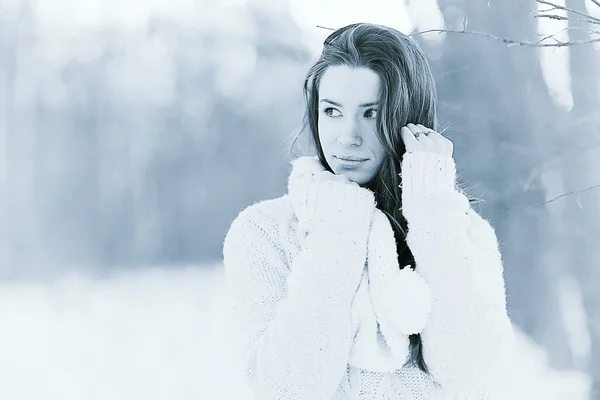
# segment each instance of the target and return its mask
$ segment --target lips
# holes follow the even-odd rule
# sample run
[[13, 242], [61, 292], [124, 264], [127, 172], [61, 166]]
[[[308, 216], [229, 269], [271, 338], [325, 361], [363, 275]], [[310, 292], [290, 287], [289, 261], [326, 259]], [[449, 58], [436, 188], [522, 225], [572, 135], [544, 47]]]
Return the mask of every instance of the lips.
[[341, 160], [354, 161], [365, 161], [369, 159], [352, 156], [334, 156], [337, 158]]

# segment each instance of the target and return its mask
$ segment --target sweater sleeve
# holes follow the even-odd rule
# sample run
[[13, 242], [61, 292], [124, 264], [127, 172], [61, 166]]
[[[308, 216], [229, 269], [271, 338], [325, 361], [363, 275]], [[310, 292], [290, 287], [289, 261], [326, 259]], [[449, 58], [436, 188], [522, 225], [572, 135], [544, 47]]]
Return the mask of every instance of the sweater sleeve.
[[471, 208], [468, 199], [455, 188], [455, 166], [452, 158], [429, 153], [416, 152], [405, 155], [402, 168], [403, 188], [403, 212], [408, 222], [407, 242], [415, 258], [417, 271], [422, 275], [429, 285], [432, 297], [431, 313], [421, 335], [425, 362], [434, 378], [447, 390], [461, 398], [469, 398], [470, 394], [482, 398], [497, 368], [501, 366], [511, 350], [514, 338], [511, 322], [507, 313], [502, 261], [493, 227]]
[[309, 231], [298, 254], [289, 266], [280, 242], [277, 219], [249, 206], [233, 221], [225, 240], [223, 250], [228, 289], [244, 358], [246, 378], [260, 399], [321, 399], [344, 399], [340, 384], [345, 375], [353, 338], [353, 331], [350, 311], [352, 301], [360, 281], [366, 257], [366, 243], [369, 226], [368, 218], [353, 234], [343, 235], [324, 226]]

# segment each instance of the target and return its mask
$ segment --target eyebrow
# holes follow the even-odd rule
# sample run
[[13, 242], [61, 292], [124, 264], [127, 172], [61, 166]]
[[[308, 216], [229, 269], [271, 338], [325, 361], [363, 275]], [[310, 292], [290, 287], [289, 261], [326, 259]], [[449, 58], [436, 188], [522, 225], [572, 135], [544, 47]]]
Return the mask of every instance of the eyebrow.
[[[323, 99], [319, 102], [326, 102], [339, 107], [343, 107], [342, 104], [338, 103], [328, 99]], [[366, 107], [376, 105], [378, 105], [378, 102], [371, 102], [367, 103], [364, 103], [359, 105], [359, 107]]]

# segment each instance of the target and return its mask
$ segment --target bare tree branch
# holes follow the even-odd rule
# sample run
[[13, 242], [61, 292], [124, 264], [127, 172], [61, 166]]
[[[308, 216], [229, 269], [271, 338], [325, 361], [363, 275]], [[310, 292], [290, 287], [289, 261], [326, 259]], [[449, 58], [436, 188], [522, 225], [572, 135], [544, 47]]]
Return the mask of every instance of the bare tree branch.
[[[460, 33], [490, 38], [505, 43], [510, 47], [514, 46], [535, 47], [562, 47], [586, 44], [590, 44], [600, 42], [600, 38], [589, 39], [585, 40], [575, 40], [563, 42], [554, 37], [556, 34], [546, 36], [540, 40], [535, 42], [514, 40], [482, 32], [466, 30], [466, 16], [464, 17], [462, 30], [438, 29], [433, 29], [414, 33], [409, 36], [421, 35], [427, 33]], [[549, 6], [549, 9], [538, 11], [531, 11], [536, 13], [533, 18], [547, 18], [557, 20], [572, 20], [585, 23], [592, 25], [600, 25], [600, 19], [578, 10], [556, 4], [546, 0], [536, 0], [537, 3]], [[555, 10], [560, 10], [572, 13], [583, 17], [583, 19], [566, 16], [562, 16], [555, 14], [546, 14]], [[555, 43], [541, 43], [549, 39], [554, 39]], [[600, 7], [600, 0], [590, 0], [595, 4]], [[586, 29], [591, 33], [598, 34], [598, 31], [588, 28]]]
[[[546, 15], [548, 14], [536, 14], [538, 15], [534, 15], [533, 18], [545, 18], [557, 20], [570, 20], [570, 18], [568, 17], [560, 16], [552, 14]], [[582, 20], [578, 20], [582, 22], [588, 22], [583, 20]]]
[[552, 39], [556, 40], [555, 36], [565, 31], [576, 30], [583, 30], [587, 31], [591, 33], [599, 34], [600, 32], [595, 30], [584, 27], [576, 26], [569, 26], [555, 33], [547, 35], [543, 37], [535, 43], [537, 44], [542, 42], [545, 40]]
[[576, 21], [584, 23], [595, 24], [600, 24], [598, 23], [590, 20], [586, 20], [578, 18], [566, 17], [553, 14], [537, 14], [532, 17], [535, 18], [545, 18], [557, 20], [568, 21]]
[[550, 12], [554, 10], [553, 8], [549, 8], [551, 9], [543, 10], [530, 10], [530, 13], [545, 13]]
[[593, 189], [600, 188], [600, 184], [585, 188], [587, 189], [585, 189], [573, 191], [559, 195], [547, 201], [543, 202], [535, 203], [517, 207], [510, 207], [502, 209], [502, 211], [509, 211], [522, 209], [530, 207], [544, 205], [549, 204], [557, 200], [566, 196], [578, 193], [582, 193]]
[[555, 38], [555, 34], [551, 34], [551, 35], [546, 36], [541, 39], [537, 42], [535, 43], [538, 44], [546, 40], [553, 39], [556, 41], [557, 39]]
[[510, 47], [514, 46], [537, 47], [561, 47], [588, 44], [600, 42], [600, 38], [585, 40], [570, 41], [564, 42], [556, 40], [557, 43], [544, 43], [525, 41], [519, 41], [505, 38], [483, 32], [460, 30], [436, 29], [432, 29], [430, 30], [422, 31], [411, 34], [408, 36], [422, 35], [422, 34], [435, 32], [440, 33], [460, 33], [485, 37], [500, 41], [507, 44]]
[[537, 44], [538, 44], [544, 41], [544, 40], [553, 39], [556, 41], [558, 41], [557, 40], [555, 36], [561, 33], [570, 29], [569, 27], [566, 28], [556, 33], [552, 34], [543, 37], [538, 41], [534, 43]]
[[556, 4], [545, 0], [536, 0], [536, 2], [542, 4], [550, 6], [554, 8], [546, 11], [559, 10], [561, 10], [573, 13], [584, 17], [590, 20], [595, 22], [592, 23], [600, 23], [600, 19], [583, 12], [575, 9], [559, 5]]
[[[554, 37], [556, 34], [546, 36], [540, 40], [535, 42], [514, 40], [483, 32], [471, 31], [466, 31], [467, 21], [466, 14], [463, 23], [463, 30], [439, 29], [434, 29], [412, 33], [409, 36], [421, 35], [427, 33], [459, 33], [485, 37], [503, 42], [508, 45], [507, 47], [517, 46], [532, 47], [562, 47], [596, 43], [600, 42], [600, 38], [589, 39], [587, 40], [560, 41]], [[600, 19], [581, 11], [545, 0], [535, 0], [536, 2], [551, 7], [544, 10], [530, 10], [535, 13], [534, 18], [545, 18], [564, 21], [572, 20], [593, 25], [600, 25]], [[575, 14], [585, 18], [583, 19], [546, 13], [556, 10], [560, 10]], [[594, 34], [600, 34], [599, 31], [588, 28], [583, 28]], [[596, 6], [600, 7], [600, 0], [591, 0]], [[541, 43], [549, 39], [554, 39], [556, 43]], [[334, 29], [317, 25], [318, 28], [328, 29], [333, 31]], [[488, 0], [488, 6], [491, 2]]]
[[550, 14], [536, 13], [533, 17], [534, 19], [541, 18], [545, 18], [557, 20], [568, 21], [576, 21], [584, 23], [596, 25], [600, 24], [599, 22], [592, 20], [589, 19], [575, 18], [567, 16], [560, 16], [556, 14]]

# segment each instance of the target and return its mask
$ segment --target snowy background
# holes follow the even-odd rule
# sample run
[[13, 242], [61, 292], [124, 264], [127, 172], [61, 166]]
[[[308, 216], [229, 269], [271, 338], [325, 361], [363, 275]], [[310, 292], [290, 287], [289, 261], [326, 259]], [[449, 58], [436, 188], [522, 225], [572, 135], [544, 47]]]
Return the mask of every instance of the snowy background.
[[[229, 341], [221, 256], [222, 240], [234, 216], [252, 202], [281, 195], [285, 189], [287, 137], [300, 125], [302, 78], [330, 32], [315, 25], [333, 28], [360, 21], [389, 25], [408, 34], [431, 29], [467, 29], [523, 41], [536, 41], [551, 34], [563, 41], [597, 38], [580, 19], [533, 18], [532, 11], [550, 8], [530, 0], [373, 0], [368, 2], [280, 0], [172, 0], [134, 1], [0, 0], [0, 399], [250, 399]], [[600, 249], [600, 187], [600, 115], [600, 45], [537, 48], [505, 45], [494, 39], [465, 34], [431, 33], [415, 37], [429, 56], [438, 85], [440, 118], [456, 147], [456, 159], [463, 181], [486, 202], [479, 211], [496, 227], [505, 261], [509, 310], [519, 336], [515, 362], [497, 381], [498, 399], [594, 399], [592, 387], [600, 382]], [[600, 19], [600, 8], [589, 0], [556, 1]]]
[[[142, 272], [119, 274], [108, 279], [96, 280], [80, 275], [72, 275], [49, 284], [6, 284], [0, 286], [0, 320], [2, 327], [0, 346], [1, 398], [14, 400], [43, 398], [66, 400], [99, 399], [123, 400], [136, 399], [154, 400], [181, 399], [253, 399], [239, 372], [239, 359], [231, 350], [224, 291], [224, 277], [221, 266], [201, 269], [192, 267], [173, 272], [166, 268], [148, 268]], [[546, 353], [518, 330], [518, 361], [498, 379], [497, 392], [501, 399], [519, 400], [542, 399], [586, 399], [590, 384], [588, 376], [574, 371], [558, 371], [549, 367]]]

